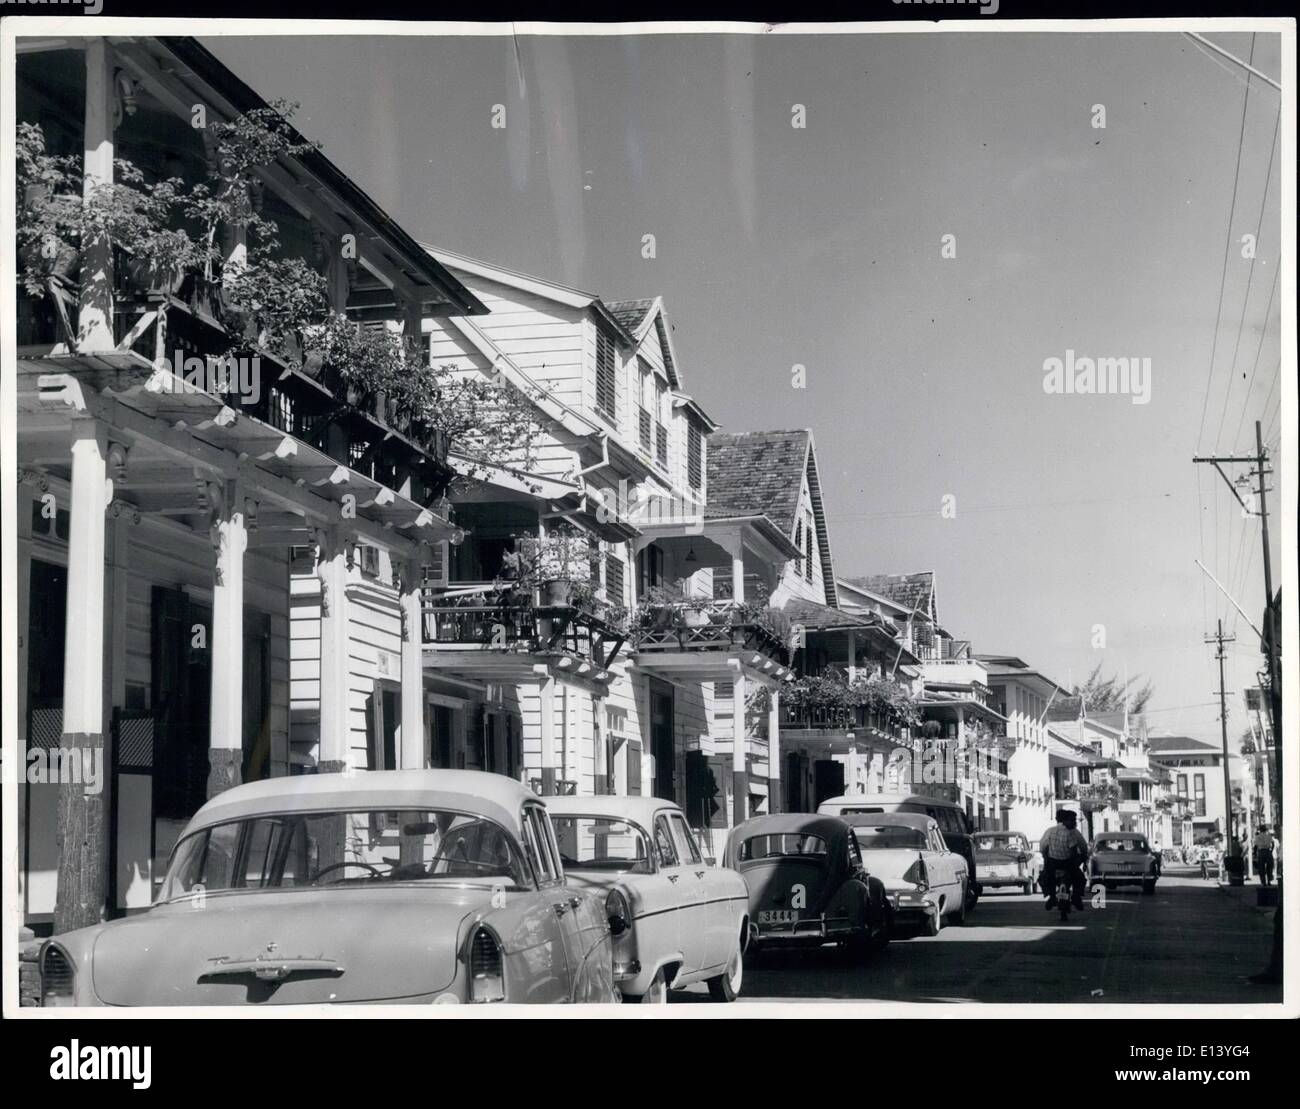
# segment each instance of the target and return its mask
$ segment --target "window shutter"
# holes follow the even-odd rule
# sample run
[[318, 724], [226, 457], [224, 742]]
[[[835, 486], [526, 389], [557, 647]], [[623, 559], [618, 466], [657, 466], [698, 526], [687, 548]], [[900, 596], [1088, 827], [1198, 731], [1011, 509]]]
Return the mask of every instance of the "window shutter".
[[625, 604], [624, 581], [624, 569], [623, 564], [612, 551], [605, 554], [605, 585], [607, 601], [611, 604], [620, 605]]
[[627, 795], [632, 796], [640, 796], [642, 792], [642, 772], [641, 767], [642, 749], [641, 740], [630, 738], [627, 743]]
[[643, 407], [638, 409], [638, 423], [640, 447], [648, 457], [652, 451], [652, 418], [650, 412]]
[[596, 408], [612, 419], [616, 414], [616, 397], [615, 354], [613, 342], [605, 332], [597, 328], [596, 382]]
[[687, 442], [688, 448], [687, 466], [688, 480], [691, 488], [697, 491], [703, 489], [703, 436], [699, 427], [696, 423], [692, 422], [689, 426]]

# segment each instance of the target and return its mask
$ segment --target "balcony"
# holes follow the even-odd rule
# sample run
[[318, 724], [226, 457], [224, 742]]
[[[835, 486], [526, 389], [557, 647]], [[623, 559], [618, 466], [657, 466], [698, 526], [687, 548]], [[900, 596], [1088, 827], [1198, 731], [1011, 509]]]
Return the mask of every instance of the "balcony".
[[651, 601], [638, 607], [630, 634], [635, 662], [641, 670], [678, 680], [710, 681], [731, 680], [738, 674], [758, 680], [761, 684], [773, 686], [790, 679], [789, 648], [779, 629], [779, 616], [776, 611], [726, 600], [683, 599], [671, 601]]
[[563, 603], [543, 603], [535, 593], [506, 586], [456, 595], [426, 589], [423, 604], [425, 627], [424, 664], [429, 669], [483, 681], [522, 682], [536, 680], [535, 666], [544, 666], [556, 676], [588, 684], [594, 691], [606, 688], [613, 679], [612, 666], [627, 636], [618, 621], [607, 619], [594, 603], [575, 600]]
[[1086, 808], [1106, 808], [1117, 804], [1119, 800], [1119, 789], [1115, 783], [1070, 783], [1065, 786], [1063, 796], [1065, 800], [1079, 801]]

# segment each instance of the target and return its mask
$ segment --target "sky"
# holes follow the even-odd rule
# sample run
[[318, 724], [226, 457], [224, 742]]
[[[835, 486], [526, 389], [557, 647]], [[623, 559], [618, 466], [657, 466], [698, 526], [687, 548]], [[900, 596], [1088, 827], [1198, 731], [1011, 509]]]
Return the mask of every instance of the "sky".
[[[1154, 684], [1148, 727], [1218, 742], [1217, 665], [1204, 639], [1220, 616], [1237, 641], [1228, 647], [1229, 740], [1247, 729], [1241, 694], [1262, 664], [1255, 634], [1193, 562], [1201, 559], [1259, 625], [1264, 596], [1260, 530], [1211, 467], [1192, 465], [1193, 454], [1241, 454], [1252, 445], [1255, 418], [1276, 447], [1280, 414], [1280, 150], [1274, 143], [1280, 94], [1179, 33], [205, 38], [203, 43], [263, 96], [299, 102], [298, 127], [416, 238], [613, 299], [664, 296], [685, 387], [726, 430], [808, 427], [814, 432], [837, 574], [935, 571], [940, 622], [979, 652], [1016, 653], [1068, 687], [1096, 667]], [[1150, 359], [1149, 397], [1046, 392], [1044, 363], [1073, 356]], [[1276, 80], [1280, 77], [1280, 38], [1246, 33], [1210, 37]], [[1280, 583], [1279, 516], [1271, 517], [1274, 583]]]

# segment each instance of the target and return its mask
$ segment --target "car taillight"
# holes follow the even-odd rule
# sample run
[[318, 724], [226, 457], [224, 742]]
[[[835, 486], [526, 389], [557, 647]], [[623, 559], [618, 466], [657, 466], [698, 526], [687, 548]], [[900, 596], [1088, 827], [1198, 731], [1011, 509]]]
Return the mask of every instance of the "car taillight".
[[75, 972], [72, 964], [66, 953], [58, 946], [51, 944], [45, 947], [41, 955], [40, 963], [41, 989], [41, 1006], [48, 1007], [70, 1006], [75, 1004], [74, 987]]
[[505, 1000], [503, 956], [501, 948], [494, 936], [484, 928], [479, 928], [471, 939], [469, 958], [469, 1000], [474, 1003], [500, 1002]]
[[928, 873], [923, 859], [917, 859], [907, 870], [903, 876], [903, 880], [915, 885], [922, 892], [928, 890]]
[[616, 889], [610, 891], [607, 896], [605, 904], [611, 935], [616, 936], [620, 935], [630, 927], [632, 916], [629, 904], [623, 894]]

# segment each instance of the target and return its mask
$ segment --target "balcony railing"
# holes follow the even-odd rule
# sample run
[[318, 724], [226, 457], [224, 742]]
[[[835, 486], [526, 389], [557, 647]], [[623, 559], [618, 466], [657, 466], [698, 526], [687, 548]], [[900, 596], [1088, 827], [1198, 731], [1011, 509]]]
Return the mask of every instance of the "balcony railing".
[[[181, 379], [225, 398], [236, 413], [255, 417], [327, 454], [341, 464], [397, 490], [410, 480], [409, 498], [427, 504], [439, 495], [452, 475], [446, 466], [448, 443], [443, 433], [411, 421], [398, 428], [384, 398], [351, 396], [340, 374], [327, 366], [314, 378], [263, 351], [231, 352], [231, 336], [221, 323], [221, 290], [189, 276], [175, 290], [145, 290], [131, 283], [130, 268], [120, 254], [115, 263], [113, 331], [119, 350], [130, 351], [157, 365], [160, 359]], [[19, 294], [20, 343], [29, 349], [52, 348], [60, 341], [61, 326], [50, 296], [38, 300]], [[69, 304], [71, 326], [75, 328], [76, 300]]]
[[744, 608], [729, 601], [692, 601], [642, 605], [639, 610], [637, 624], [630, 633], [638, 652], [724, 651], [738, 650], [758, 651], [782, 666], [789, 666], [789, 647], [772, 631], [749, 616]]
[[433, 647], [444, 645], [529, 654], [565, 654], [589, 661], [607, 671], [626, 638], [626, 632], [589, 608], [575, 604], [555, 605], [538, 603], [529, 593], [518, 591], [492, 591], [451, 597], [429, 588], [423, 596], [426, 641]]
[[1105, 807], [1115, 804], [1119, 801], [1119, 794], [1118, 789], [1114, 784], [1102, 783], [1072, 783], [1065, 786], [1064, 793], [1064, 799], [1096, 804]]
[[783, 700], [780, 712], [780, 724], [782, 728], [805, 730], [821, 730], [836, 731], [869, 730], [879, 732], [901, 740], [907, 738], [907, 728], [899, 721], [884, 713], [873, 711], [864, 705], [850, 707], [807, 705], [789, 705]]

